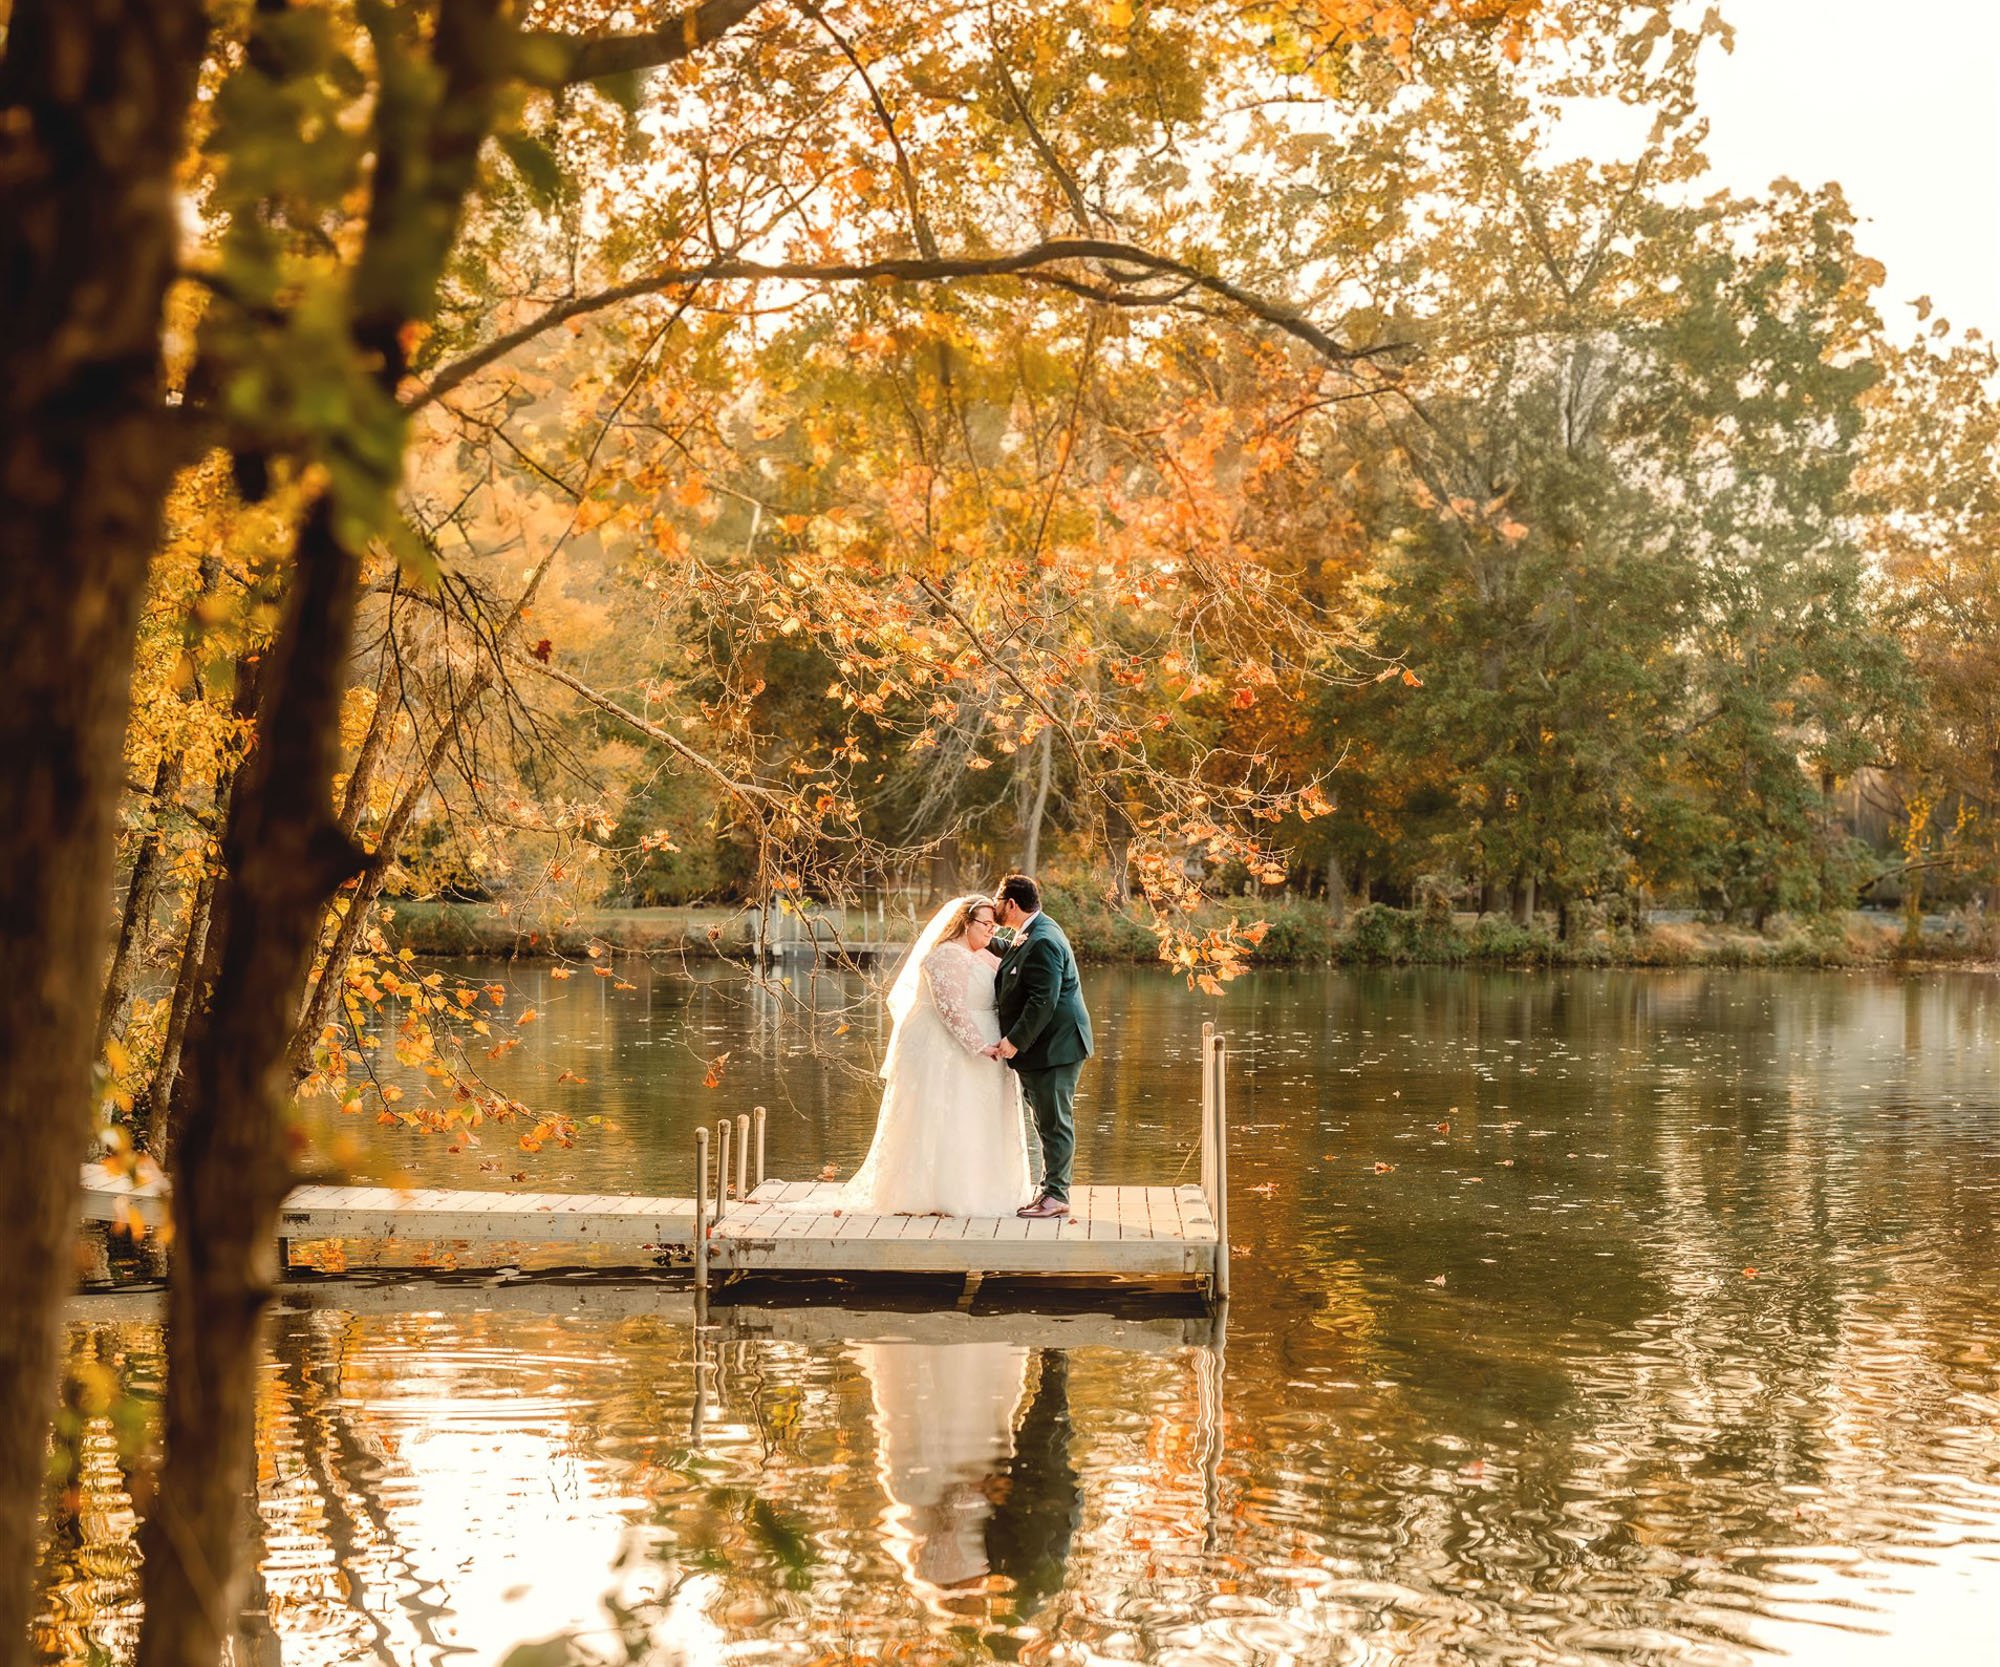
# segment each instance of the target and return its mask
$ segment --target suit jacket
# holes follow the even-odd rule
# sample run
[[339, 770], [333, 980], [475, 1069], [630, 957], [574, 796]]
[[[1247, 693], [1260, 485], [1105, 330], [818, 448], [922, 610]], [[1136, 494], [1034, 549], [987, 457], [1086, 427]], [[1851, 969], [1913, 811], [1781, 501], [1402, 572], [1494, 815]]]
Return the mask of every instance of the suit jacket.
[[1044, 913], [1006, 952], [997, 975], [997, 1013], [1003, 1033], [1018, 1051], [1008, 1062], [1015, 1069], [1037, 1070], [1080, 1063], [1091, 1055], [1093, 1044], [1090, 1019], [1082, 997], [1077, 964], [1065, 933]]

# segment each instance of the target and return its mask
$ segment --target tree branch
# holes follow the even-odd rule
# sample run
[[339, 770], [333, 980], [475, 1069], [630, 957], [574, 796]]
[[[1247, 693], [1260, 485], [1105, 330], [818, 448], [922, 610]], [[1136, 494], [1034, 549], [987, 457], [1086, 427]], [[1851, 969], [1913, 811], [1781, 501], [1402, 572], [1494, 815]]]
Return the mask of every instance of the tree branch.
[[939, 259], [940, 249], [923, 208], [915, 173], [893, 117], [874, 80], [848, 40], [826, 20], [815, 0], [795, 0], [795, 5], [828, 35], [860, 80], [892, 149], [896, 171], [903, 190], [920, 252], [928, 259]]
[[548, 89], [656, 68], [688, 57], [718, 39], [758, 9], [765, 0], [703, 0], [657, 28], [584, 38], [555, 31], [527, 31], [520, 38], [518, 69], [522, 80]]
[[783, 805], [783, 795], [753, 783], [739, 782], [706, 756], [666, 730], [566, 672], [524, 650], [516, 650], [509, 655], [514, 662], [571, 690], [590, 703], [663, 747], [716, 782], [726, 792], [760, 813]]
[[[993, 62], [997, 77], [1023, 127], [1032, 147], [1058, 185], [1083, 235], [1091, 236], [1096, 228], [1090, 210], [1077, 181], [1061, 160], [1035, 120], [1025, 98], [1012, 77], [1003, 52], [996, 49]], [[988, 18], [992, 24], [992, 8], [989, 3]]]
[[[1346, 348], [1289, 303], [1244, 288], [1227, 279], [1138, 246], [1107, 238], [1050, 239], [1022, 250], [986, 256], [898, 257], [833, 263], [767, 262], [725, 257], [698, 267], [664, 268], [617, 286], [552, 305], [526, 323], [447, 365], [405, 399], [406, 409], [421, 409], [520, 346], [566, 322], [646, 295], [728, 281], [834, 284], [877, 282], [918, 284], [1037, 274], [1041, 269], [1078, 261], [1096, 263], [1111, 285], [1100, 294], [1105, 301], [1123, 298], [1122, 287], [1152, 277], [1167, 277], [1219, 297], [1299, 341], [1327, 361], [1344, 367], [1387, 351]], [[1067, 278], [1066, 288], [1081, 281]]]

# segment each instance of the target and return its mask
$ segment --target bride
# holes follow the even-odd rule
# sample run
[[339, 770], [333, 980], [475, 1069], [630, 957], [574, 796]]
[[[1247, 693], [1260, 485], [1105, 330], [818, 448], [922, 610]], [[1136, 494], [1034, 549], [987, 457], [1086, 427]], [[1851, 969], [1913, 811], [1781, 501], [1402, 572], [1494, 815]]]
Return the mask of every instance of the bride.
[[995, 975], [1000, 961], [989, 949], [997, 916], [991, 897], [972, 895], [953, 899], [930, 920], [895, 978], [886, 1004], [894, 1027], [881, 1070], [885, 1085], [871, 1147], [859, 1171], [841, 1188], [839, 1206], [856, 1212], [1009, 1217], [1033, 1193], [1025, 1115], [1015, 1073], [984, 1052], [1002, 1037], [995, 1006]]

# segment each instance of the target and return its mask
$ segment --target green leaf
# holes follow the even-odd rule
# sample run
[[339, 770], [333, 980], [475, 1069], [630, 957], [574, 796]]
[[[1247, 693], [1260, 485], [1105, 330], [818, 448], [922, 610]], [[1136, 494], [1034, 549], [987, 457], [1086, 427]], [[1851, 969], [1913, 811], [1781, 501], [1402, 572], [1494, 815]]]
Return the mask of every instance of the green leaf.
[[560, 165], [549, 146], [536, 137], [517, 132], [498, 135], [498, 143], [538, 205], [545, 210], [551, 207], [563, 193], [565, 181]]
[[643, 85], [643, 74], [638, 71], [623, 71], [593, 80], [590, 85], [601, 94], [629, 114], [637, 114]]

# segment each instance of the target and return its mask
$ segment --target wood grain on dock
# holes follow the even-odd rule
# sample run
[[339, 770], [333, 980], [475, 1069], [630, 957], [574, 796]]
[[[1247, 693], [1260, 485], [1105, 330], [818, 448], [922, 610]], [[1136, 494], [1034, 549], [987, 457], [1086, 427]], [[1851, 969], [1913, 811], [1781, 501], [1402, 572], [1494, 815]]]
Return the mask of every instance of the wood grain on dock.
[[842, 1209], [836, 1183], [767, 1181], [747, 1201], [731, 1205], [710, 1234], [710, 1257], [715, 1266], [733, 1271], [1062, 1273], [1142, 1276], [1208, 1274], [1218, 1238], [1212, 1214], [1198, 1187], [1080, 1186], [1073, 1190], [1069, 1217], [881, 1215]]

